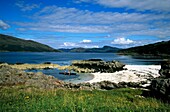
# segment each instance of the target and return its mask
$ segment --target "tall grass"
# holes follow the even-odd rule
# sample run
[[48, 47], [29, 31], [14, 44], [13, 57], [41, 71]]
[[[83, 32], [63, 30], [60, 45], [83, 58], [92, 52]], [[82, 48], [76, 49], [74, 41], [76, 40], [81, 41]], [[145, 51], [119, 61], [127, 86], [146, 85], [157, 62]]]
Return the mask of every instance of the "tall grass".
[[147, 98], [141, 97], [142, 92], [141, 90], [133, 89], [117, 89], [108, 91], [92, 90], [94, 91], [80, 90], [64, 90], [60, 89], [52, 90], [45, 91], [47, 90], [39, 90], [35, 88], [29, 88], [15, 87], [13, 88], [1, 88], [0, 91], [0, 111], [3, 112], [57, 112], [120, 112], [118, 111], [125, 112], [134, 112], [139, 111], [143, 112], [150, 111], [154, 112], [161, 111], [166, 112], [170, 111], [170, 104], [166, 104], [158, 100], [151, 98]]

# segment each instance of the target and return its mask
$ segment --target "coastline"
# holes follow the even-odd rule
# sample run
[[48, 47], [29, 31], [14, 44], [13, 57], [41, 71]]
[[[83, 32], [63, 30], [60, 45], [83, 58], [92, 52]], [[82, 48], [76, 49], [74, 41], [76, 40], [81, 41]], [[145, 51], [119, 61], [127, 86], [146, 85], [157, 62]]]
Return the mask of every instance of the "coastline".
[[[160, 70], [161, 66], [159, 65], [125, 65], [124, 70], [119, 71], [112, 73], [89, 73], [89, 76], [88, 74], [86, 78], [83, 74], [79, 77], [75, 79], [71, 79], [66, 81], [66, 82], [77, 83], [94, 83], [104, 81], [108, 81], [116, 83], [123, 82], [136, 82], [147, 81], [149, 84], [151, 79], [152, 79], [160, 76], [158, 72]], [[61, 70], [70, 68], [67, 66], [62, 66], [55, 64], [24, 64], [18, 65], [14, 64], [16, 65], [9, 65], [13, 68], [22, 69], [20, 70], [29, 69], [46, 69], [57, 68]]]
[[137, 82], [146, 81], [152, 78], [155, 78], [160, 76], [158, 72], [160, 70], [161, 66], [159, 65], [126, 65], [124, 68], [126, 69], [124, 70], [112, 73], [90, 73], [95, 77], [91, 80], [85, 82], [87, 82], [92, 83], [104, 81], [108, 81], [116, 83], [123, 82]]

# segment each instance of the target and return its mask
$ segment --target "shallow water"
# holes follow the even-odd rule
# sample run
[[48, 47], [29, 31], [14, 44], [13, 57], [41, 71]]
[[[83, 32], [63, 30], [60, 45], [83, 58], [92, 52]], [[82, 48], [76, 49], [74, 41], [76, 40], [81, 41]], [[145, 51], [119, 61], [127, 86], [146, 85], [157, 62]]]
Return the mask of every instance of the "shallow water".
[[85, 73], [73, 75], [67, 75], [59, 74], [59, 72], [64, 72], [64, 71], [56, 69], [48, 69], [46, 70], [26, 70], [26, 72], [41, 72], [47, 75], [49, 75], [53, 76], [58, 79], [66, 82], [76, 83], [80, 83], [88, 81], [92, 79], [93, 79], [93, 75], [91, 74], [85, 74]]

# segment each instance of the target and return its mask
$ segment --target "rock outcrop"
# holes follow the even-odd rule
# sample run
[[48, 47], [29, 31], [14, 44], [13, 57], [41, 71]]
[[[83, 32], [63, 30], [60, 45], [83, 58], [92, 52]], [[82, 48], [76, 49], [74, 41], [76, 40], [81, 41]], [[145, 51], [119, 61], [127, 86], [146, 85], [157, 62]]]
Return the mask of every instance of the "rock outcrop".
[[95, 89], [100, 90], [110, 90], [118, 88], [125, 88], [129, 87], [136, 88], [143, 88], [143, 86], [141, 85], [148, 83], [146, 82], [137, 82], [139, 83], [131, 82], [122, 82], [118, 83], [118, 84], [113, 82], [107, 81], [100, 81], [102, 82], [91, 83], [93, 84], [87, 83], [81, 83], [77, 84], [69, 83], [65, 83], [63, 87], [65, 88], [72, 89], [80, 89], [91, 90]]
[[163, 77], [166, 78], [170, 78], [170, 60], [166, 60], [162, 62], [161, 65], [161, 69], [159, 70], [159, 74], [160, 74], [163, 79]]
[[96, 72], [107, 73], [112, 73], [118, 71], [123, 70], [123, 67], [126, 66], [122, 63], [118, 61], [106, 61], [108, 62], [98, 59], [91, 59], [89, 60], [81, 60], [73, 61], [71, 65], [74, 71], [81, 73], [92, 73]]
[[50, 89], [60, 87], [62, 86], [64, 82], [60, 81], [52, 76], [49, 76], [39, 72], [40, 73], [26, 72], [25, 72], [21, 70], [13, 68], [8, 65], [1, 65], [0, 68], [0, 86], [10, 86], [21, 85], [30, 86], [28, 87], [33, 86], [39, 88], [46, 89]]
[[166, 100], [170, 100], [170, 60], [168, 61], [163, 61], [161, 65], [161, 68], [159, 72], [161, 76], [153, 80], [152, 79], [151, 86], [151, 91], [152, 95], [153, 95], [159, 98]]

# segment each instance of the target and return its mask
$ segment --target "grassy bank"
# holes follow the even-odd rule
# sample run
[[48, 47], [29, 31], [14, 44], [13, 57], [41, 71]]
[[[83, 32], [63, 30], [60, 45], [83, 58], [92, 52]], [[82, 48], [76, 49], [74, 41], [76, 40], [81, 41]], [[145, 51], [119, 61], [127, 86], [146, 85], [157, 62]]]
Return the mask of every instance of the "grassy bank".
[[128, 112], [139, 111], [143, 112], [150, 111], [170, 111], [170, 104], [166, 104], [158, 100], [151, 98], [147, 98], [141, 97], [142, 92], [141, 90], [133, 89], [118, 89], [107, 91], [103, 91], [95, 90], [91, 91], [83, 90], [62, 90], [60, 89], [44, 91], [46, 90], [40, 90], [33, 88], [29, 88], [15, 87], [13, 88], [1, 88], [0, 91], [0, 111], [3, 112], [9, 111], [14, 112], [68, 112], [91, 112], [95, 111], [100, 112], [119, 111]]

